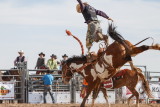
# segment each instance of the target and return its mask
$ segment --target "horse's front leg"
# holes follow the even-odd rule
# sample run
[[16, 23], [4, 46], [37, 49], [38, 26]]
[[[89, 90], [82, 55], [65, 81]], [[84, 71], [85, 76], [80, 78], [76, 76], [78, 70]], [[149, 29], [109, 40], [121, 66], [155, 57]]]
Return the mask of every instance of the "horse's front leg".
[[[94, 84], [96, 85], [93, 85], [94, 83], [88, 85], [87, 92], [86, 91], [87, 94], [84, 98], [82, 102], [80, 107], [85, 107], [85, 103], [88, 98], [88, 97], [94, 88], [94, 91], [96, 91], [95, 96], [96, 98], [97, 92], [99, 89], [100, 85], [100, 81], [99, 81]], [[93, 100], [93, 103], [91, 104], [93, 104], [92, 107], [94, 104], [93, 105], [94, 101]]]
[[96, 90], [96, 87], [93, 91], [92, 96], [92, 103], [91, 107], [93, 107], [95, 102], [95, 100], [97, 97], [97, 93], [98, 93], [100, 92]]
[[103, 94], [106, 101], [107, 106], [110, 107], [110, 104], [108, 100], [108, 97], [106, 88], [102, 87], [101, 86], [101, 90]]
[[92, 98], [92, 103], [91, 107], [93, 107], [95, 102], [95, 98]]
[[87, 93], [82, 102], [80, 106], [81, 107], [85, 107], [85, 103], [88, 98], [88, 97], [90, 94], [92, 90], [93, 89], [87, 89]]

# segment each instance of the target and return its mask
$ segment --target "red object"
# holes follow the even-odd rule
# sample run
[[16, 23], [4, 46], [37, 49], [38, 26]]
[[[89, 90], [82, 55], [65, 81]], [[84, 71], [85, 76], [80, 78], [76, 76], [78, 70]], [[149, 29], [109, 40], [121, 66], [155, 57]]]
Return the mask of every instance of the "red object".
[[86, 96], [86, 91], [87, 91], [86, 87], [83, 87], [80, 94], [80, 97], [83, 98]]
[[122, 69], [124, 70], [120, 70], [118, 73], [113, 76], [113, 78], [119, 77], [124, 75], [126, 72], [127, 71], [130, 69]]
[[126, 95], [131, 94], [133, 93], [127, 88], [126, 89]]
[[107, 81], [103, 82], [103, 86], [106, 88], [112, 88], [113, 87], [113, 83], [112, 79], [108, 79]]
[[[47, 67], [43, 66], [42, 66], [38, 69], [49, 69]], [[41, 72], [45, 72], [43, 71], [36, 71], [36, 74], [40, 74]]]

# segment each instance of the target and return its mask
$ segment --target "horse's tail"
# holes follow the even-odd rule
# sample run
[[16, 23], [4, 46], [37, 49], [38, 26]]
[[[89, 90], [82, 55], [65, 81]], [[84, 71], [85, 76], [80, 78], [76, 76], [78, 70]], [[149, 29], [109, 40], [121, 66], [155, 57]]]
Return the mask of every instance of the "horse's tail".
[[149, 87], [149, 84], [145, 77], [142, 73], [138, 71], [137, 73], [140, 78], [141, 78], [143, 87], [144, 87], [144, 91], [145, 91], [149, 98], [153, 98], [151, 91]]
[[148, 39], [152, 39], [153, 43], [152, 41], [152, 46], [154, 43], [154, 38], [150, 37], [148, 37], [144, 39], [134, 45], [135, 46], [147, 40]]
[[126, 40], [116, 31], [116, 27], [111, 23], [110, 25], [109, 23], [108, 32], [109, 36], [114, 40], [122, 44], [122, 41]]

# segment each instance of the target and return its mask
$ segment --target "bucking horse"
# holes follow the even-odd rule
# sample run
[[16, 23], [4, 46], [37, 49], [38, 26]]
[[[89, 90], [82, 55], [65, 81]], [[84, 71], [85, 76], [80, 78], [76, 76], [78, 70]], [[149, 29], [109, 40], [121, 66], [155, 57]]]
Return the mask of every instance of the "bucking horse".
[[[95, 60], [91, 62], [87, 62], [84, 64], [80, 66], [81, 65], [77, 65], [80, 67], [75, 69], [71, 67], [73, 66], [69, 66], [64, 63], [62, 67], [62, 71], [64, 66], [65, 68], [69, 69], [72, 69], [72, 71], [75, 70], [77, 72], [81, 72], [88, 66], [92, 67], [91, 69], [95, 71], [96, 73], [95, 75], [101, 80], [99, 81], [103, 81], [107, 80], [115, 75], [123, 65], [127, 63], [129, 61], [126, 58], [126, 57], [128, 53], [126, 51], [125, 46], [124, 46], [120, 43], [116, 41], [114, 42], [104, 49], [100, 49], [97, 55], [98, 56]], [[127, 40], [124, 40], [124, 41], [131, 50], [129, 54], [131, 55], [129, 56], [135, 56], [145, 51], [153, 49], [154, 50], [160, 50], [160, 46], [159, 44], [151, 45], [153, 46], [143, 45], [138, 47], [135, 45], [134, 45]], [[115, 28], [112, 24], [110, 24], [108, 30], [108, 32], [109, 36], [114, 37], [122, 36], [118, 33], [117, 32]], [[87, 93], [86, 97], [83, 100], [81, 107], [84, 107], [86, 100], [88, 97], [90, 93]], [[66, 81], [67, 76], [64, 75], [63, 77], [63, 81]], [[92, 86], [92, 90], [97, 87], [98, 87], [98, 84], [93, 87]], [[68, 35], [72, 35], [71, 32], [67, 32]], [[88, 75], [84, 75], [85, 79]], [[99, 86], [100, 84], [102, 82], [99, 82]], [[86, 81], [88, 82], [87, 79]], [[65, 72], [64, 70], [63, 72]]]
[[[128, 69], [125, 69], [121, 70], [110, 79], [112, 82], [112, 86], [108, 87], [109, 88], [113, 89], [118, 88], [122, 88], [120, 87], [126, 86], [132, 93], [132, 94], [128, 99], [128, 106], [131, 98], [135, 96], [136, 98], [136, 103], [137, 107], [138, 107], [139, 103], [139, 93], [135, 90], [137, 84], [139, 80], [139, 78], [142, 82], [143, 83], [142, 86], [144, 90], [144, 91], [148, 97], [152, 98], [152, 95], [149, 86], [148, 82], [145, 77], [142, 73], [141, 69], [138, 69], [138, 71], [133, 71]], [[93, 91], [92, 105], [90, 106], [93, 107], [94, 105], [95, 99], [97, 98], [99, 91], [102, 91], [105, 99], [106, 101], [106, 103], [109, 107], [109, 103], [107, 98], [106, 83], [105, 85], [103, 81], [102, 83], [99, 77], [97, 76], [95, 71], [92, 66], [93, 65], [88, 65], [88, 66], [84, 68], [81, 72], [78, 72], [78, 74], [82, 75], [87, 82], [88, 84], [87, 88], [83, 101], [81, 105], [81, 107], [85, 106], [85, 99], [87, 99], [89, 94]], [[62, 76], [65, 83], [69, 81], [76, 72], [77, 74], [76, 69], [77, 69], [81, 66], [86, 63], [87, 59], [85, 56], [75, 56], [70, 58], [66, 61], [66, 62], [62, 67]], [[107, 82], [106, 80], [105, 82]]]

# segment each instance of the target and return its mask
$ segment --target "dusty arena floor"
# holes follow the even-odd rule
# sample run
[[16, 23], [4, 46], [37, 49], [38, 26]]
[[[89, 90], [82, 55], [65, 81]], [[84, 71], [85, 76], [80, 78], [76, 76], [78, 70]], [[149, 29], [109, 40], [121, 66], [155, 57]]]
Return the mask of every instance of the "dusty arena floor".
[[[0, 107], [78, 107], [81, 105], [77, 104], [0, 104]], [[160, 104], [140, 104], [140, 107], [160, 107]], [[111, 104], [111, 106], [109, 107], [128, 107], [128, 105], [124, 104]], [[106, 104], [95, 104], [95, 106], [93, 107], [107, 107]], [[87, 104], [86, 107], [90, 107], [90, 104]], [[135, 105], [131, 105], [130, 107], [135, 107]]]

